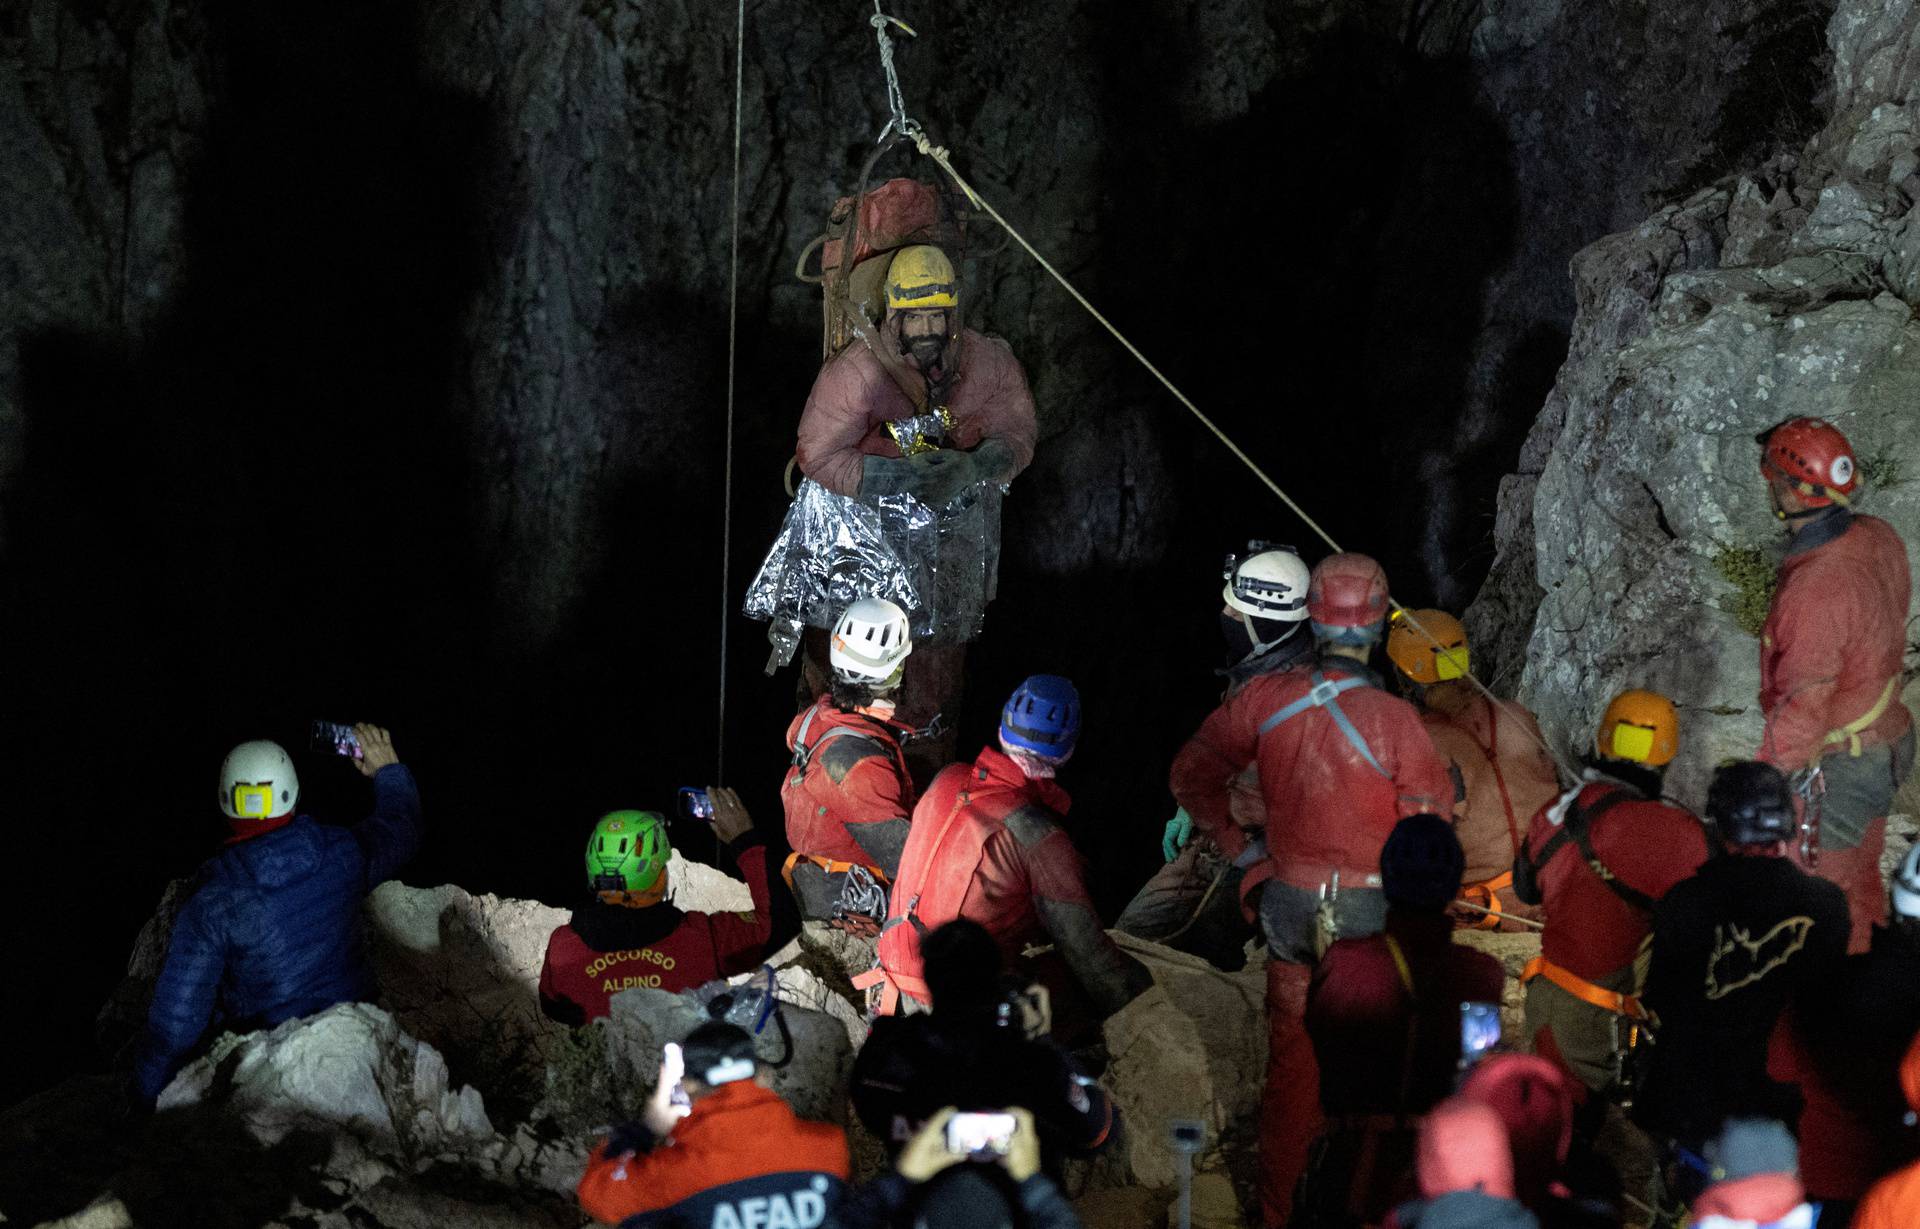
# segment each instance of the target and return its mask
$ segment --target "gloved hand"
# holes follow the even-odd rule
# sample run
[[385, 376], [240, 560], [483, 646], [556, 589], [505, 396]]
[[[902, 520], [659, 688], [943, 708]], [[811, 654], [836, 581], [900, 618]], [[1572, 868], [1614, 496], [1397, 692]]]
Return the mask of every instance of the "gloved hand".
[[982, 468], [974, 453], [950, 449], [942, 449], [917, 455], [908, 460], [919, 472], [910, 492], [920, 501], [936, 511], [943, 508], [964, 491], [983, 479]]
[[1192, 838], [1192, 819], [1182, 806], [1167, 823], [1163, 839], [1163, 854], [1167, 862], [1173, 861]]

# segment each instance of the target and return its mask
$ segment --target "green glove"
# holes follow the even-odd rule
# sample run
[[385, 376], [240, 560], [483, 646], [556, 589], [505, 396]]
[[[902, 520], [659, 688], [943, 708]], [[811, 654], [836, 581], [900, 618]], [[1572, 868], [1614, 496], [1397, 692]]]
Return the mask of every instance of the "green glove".
[[1192, 836], [1192, 819], [1182, 806], [1167, 823], [1163, 839], [1163, 852], [1166, 861], [1171, 862], [1189, 842]]

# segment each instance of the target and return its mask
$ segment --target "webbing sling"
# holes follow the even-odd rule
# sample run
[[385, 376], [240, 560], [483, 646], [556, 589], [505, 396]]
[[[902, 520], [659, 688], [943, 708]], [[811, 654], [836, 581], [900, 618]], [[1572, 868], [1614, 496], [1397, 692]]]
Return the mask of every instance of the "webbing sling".
[[1533, 881], [1538, 883], [1541, 874], [1563, 847], [1570, 841], [1577, 845], [1589, 869], [1626, 904], [1644, 913], [1651, 914], [1657, 904], [1652, 898], [1623, 882], [1599, 859], [1591, 843], [1590, 827], [1593, 821], [1616, 805], [1632, 800], [1631, 791], [1624, 787], [1615, 787], [1587, 808], [1571, 808], [1561, 828], [1542, 847], [1538, 856], [1529, 860]]
[[1328, 681], [1317, 668], [1311, 675], [1314, 685], [1306, 695], [1268, 716], [1259, 726], [1258, 733], [1262, 736], [1311, 708], [1324, 709], [1349, 743], [1375, 772], [1384, 778], [1392, 778], [1378, 762], [1360, 733], [1338, 704], [1336, 697], [1344, 692], [1371, 685], [1360, 677], [1350, 676], [1337, 681]]

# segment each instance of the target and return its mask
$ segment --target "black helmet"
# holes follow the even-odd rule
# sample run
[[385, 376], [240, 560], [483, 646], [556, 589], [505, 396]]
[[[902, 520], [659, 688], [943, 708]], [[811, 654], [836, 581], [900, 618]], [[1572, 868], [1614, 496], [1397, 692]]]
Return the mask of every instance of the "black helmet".
[[1777, 767], [1758, 761], [1742, 761], [1724, 765], [1716, 771], [1709, 788], [1706, 811], [1725, 841], [1739, 845], [1763, 845], [1790, 839], [1796, 828], [1795, 811], [1787, 780]]
[[1459, 895], [1464, 869], [1464, 853], [1451, 823], [1437, 815], [1419, 814], [1400, 820], [1381, 849], [1380, 864], [1384, 895], [1391, 904], [1417, 910], [1436, 911], [1444, 908]]

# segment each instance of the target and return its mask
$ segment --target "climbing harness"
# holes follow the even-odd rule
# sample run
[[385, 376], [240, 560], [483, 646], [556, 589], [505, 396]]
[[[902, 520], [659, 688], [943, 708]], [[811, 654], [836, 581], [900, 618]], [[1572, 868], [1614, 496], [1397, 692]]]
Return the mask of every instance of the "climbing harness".
[[[880, 136], [882, 143], [895, 134], [911, 141], [917, 150], [936, 164], [954, 184], [972, 207], [995, 222], [1203, 426], [1322, 541], [1336, 554], [1344, 548], [1216, 423], [1177, 386], [953, 167], [949, 149], [935, 144], [923, 128], [909, 115], [894, 63], [889, 27], [897, 27], [913, 36], [912, 28], [883, 12], [879, 0], [874, 0], [874, 13], [868, 20], [875, 30], [886, 87], [890, 117]], [[1543, 739], [1536, 739], [1569, 782], [1580, 777], [1564, 755]], [[1463, 676], [1496, 706], [1506, 704], [1469, 670]], [[1396, 600], [1389, 598], [1390, 606], [1423, 634], [1429, 633], [1416, 616]]]
[[1311, 708], [1318, 708], [1326, 711], [1350, 745], [1379, 776], [1391, 780], [1391, 775], [1381, 766], [1358, 730], [1337, 703], [1337, 697], [1344, 692], [1369, 685], [1363, 678], [1352, 676], [1329, 682], [1317, 668], [1311, 675], [1313, 686], [1306, 695], [1269, 715], [1259, 726], [1259, 734], [1263, 736]]

